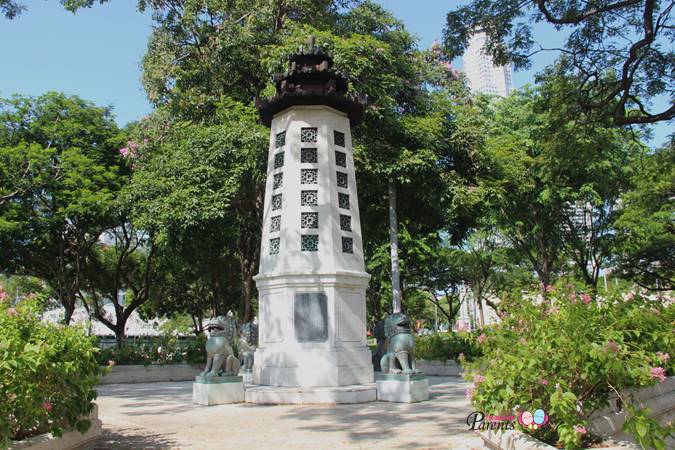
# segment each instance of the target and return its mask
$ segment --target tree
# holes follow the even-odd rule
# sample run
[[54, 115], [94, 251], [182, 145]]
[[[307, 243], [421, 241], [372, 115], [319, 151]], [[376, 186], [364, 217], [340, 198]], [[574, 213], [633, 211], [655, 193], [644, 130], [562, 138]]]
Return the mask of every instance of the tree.
[[[195, 278], [192, 282], [207, 283], [208, 297], [214, 313], [223, 314], [230, 310], [239, 311], [243, 321], [252, 319], [252, 300], [254, 296], [252, 281], [257, 265], [262, 205], [256, 205], [255, 199], [262, 203], [263, 154], [269, 133], [258, 123], [256, 111], [235, 101], [224, 99], [221, 103], [216, 125], [197, 124], [188, 122], [163, 123], [161, 113], [138, 126], [139, 140], [146, 143], [140, 146], [134, 163], [136, 167], [128, 194], [128, 203], [133, 205], [131, 215], [138, 227], [150, 231], [161, 252], [180, 259], [180, 265], [193, 265]], [[234, 263], [239, 265], [240, 277], [230, 277]], [[158, 129], [164, 130], [162, 136], [157, 133]]]
[[[6, 19], [14, 19], [21, 15], [27, 8], [22, 2], [14, 0], [0, 0], [0, 13], [4, 15]], [[59, 0], [66, 10], [73, 12], [81, 8], [93, 6], [97, 2], [101, 4], [105, 3], [109, 0]], [[140, 0], [139, 4], [143, 3], [143, 0]]]
[[669, 144], [636, 162], [632, 181], [635, 187], [621, 196], [619, 212], [613, 225], [616, 231], [617, 253], [617, 260], [620, 272], [643, 287], [655, 290], [672, 290], [675, 285], [675, 232], [672, 215], [675, 208], [675, 146], [672, 140]]
[[[97, 242], [85, 275], [86, 284], [79, 294], [89, 314], [102, 323], [115, 334], [117, 346], [121, 348], [124, 340], [126, 324], [131, 314], [149, 300], [153, 283], [157, 278], [155, 266], [156, 262], [157, 247], [148, 232], [135, 229], [125, 218], [121, 218], [118, 225], [106, 233], [106, 240]], [[105, 302], [110, 302], [114, 308], [114, 319], [108, 316], [103, 308]]]
[[612, 242], [610, 226], [614, 208], [621, 193], [628, 189], [626, 169], [628, 163], [645, 151], [632, 135], [610, 126], [593, 123], [575, 109], [566, 107], [569, 103], [563, 99], [569, 85], [566, 80], [555, 77], [547, 79], [534, 90], [527, 88], [494, 105], [494, 122], [485, 147], [489, 170], [484, 173], [479, 188], [499, 227], [511, 243], [530, 263], [544, 288], [551, 284], [557, 271], [564, 270], [565, 261], [561, 256], [569, 258], [587, 285], [595, 289], [600, 268], [609, 256]]
[[460, 250], [450, 247], [439, 241], [430, 247], [429, 251], [419, 265], [409, 268], [409, 278], [412, 285], [426, 294], [426, 298], [444, 315], [449, 324], [453, 324], [462, 304], [468, 300], [468, 292], [464, 270], [465, 254]]
[[[594, 111], [605, 117], [611, 117], [616, 125], [643, 124], [671, 120], [675, 115], [673, 80], [675, 72], [675, 61], [671, 44], [675, 37], [672, 15], [673, 2], [652, 0], [630, 0], [622, 1], [604, 0], [587, 2], [534, 0], [509, 0], [503, 1], [475, 0], [448, 13], [444, 33], [445, 46], [451, 57], [461, 56], [466, 48], [471, 34], [480, 30], [487, 34], [486, 51], [497, 64], [513, 63], [516, 69], [529, 67], [532, 55], [544, 51], [556, 51], [561, 53], [560, 74], [574, 79], [577, 88], [575, 97], [586, 112]], [[564, 47], [559, 49], [545, 48], [535, 42], [532, 35], [532, 25], [539, 22], [547, 22], [555, 28], [569, 33]], [[665, 98], [666, 106], [660, 109], [652, 104], [654, 98]]]
[[84, 272], [100, 234], [114, 224], [114, 201], [123, 183], [122, 168], [118, 153], [120, 136], [109, 108], [101, 108], [79, 98], [56, 93], [49, 93], [36, 98], [20, 97], [0, 100], [0, 270], [12, 275], [28, 275], [44, 279], [53, 290], [55, 296], [65, 309], [65, 324], [69, 322], [78, 300], [78, 292], [82, 288]]

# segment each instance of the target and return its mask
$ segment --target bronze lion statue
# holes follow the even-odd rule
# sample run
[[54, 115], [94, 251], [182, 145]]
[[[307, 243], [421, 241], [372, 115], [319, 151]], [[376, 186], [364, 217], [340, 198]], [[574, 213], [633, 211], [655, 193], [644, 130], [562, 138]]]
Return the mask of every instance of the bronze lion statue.
[[240, 365], [239, 360], [234, 354], [231, 344], [232, 340], [236, 334], [236, 325], [233, 319], [229, 317], [217, 316], [209, 321], [206, 327], [209, 333], [209, 336], [206, 343], [207, 361], [205, 370], [200, 375], [206, 377], [229, 376], [237, 376], [239, 371]]
[[414, 338], [411, 332], [410, 321], [408, 317], [402, 313], [396, 313], [391, 315], [385, 320], [386, 352], [380, 361], [381, 369], [383, 374], [405, 374], [420, 373], [415, 367], [414, 352]]

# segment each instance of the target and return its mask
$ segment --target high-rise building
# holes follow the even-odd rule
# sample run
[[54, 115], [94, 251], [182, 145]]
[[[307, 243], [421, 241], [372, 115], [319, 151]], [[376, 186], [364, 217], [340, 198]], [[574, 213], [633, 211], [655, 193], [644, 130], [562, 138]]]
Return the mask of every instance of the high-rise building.
[[484, 48], [486, 40], [486, 33], [476, 33], [470, 38], [469, 45], [464, 55], [463, 60], [464, 69], [471, 91], [475, 93], [488, 93], [506, 97], [512, 88], [512, 66], [509, 64], [505, 66], [495, 66], [490, 56], [486, 54]]

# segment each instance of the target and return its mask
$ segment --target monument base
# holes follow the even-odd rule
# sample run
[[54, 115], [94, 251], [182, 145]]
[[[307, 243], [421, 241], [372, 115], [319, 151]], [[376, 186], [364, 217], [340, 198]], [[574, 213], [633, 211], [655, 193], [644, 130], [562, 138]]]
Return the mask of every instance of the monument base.
[[252, 372], [248, 372], [240, 371], [239, 376], [242, 377], [244, 384], [252, 384], [253, 382], [253, 376]]
[[210, 377], [197, 376], [193, 385], [193, 402], [202, 405], [208, 406], [242, 402], [245, 400], [244, 391], [244, 385], [242, 377], [238, 376]]
[[245, 393], [246, 402], [258, 404], [347, 404], [373, 402], [377, 400], [377, 395], [375, 383], [368, 383], [370, 384], [327, 387], [286, 387], [255, 385], [251, 385], [247, 386]]
[[382, 401], [406, 403], [413, 403], [429, 400], [429, 391], [428, 378], [423, 374], [378, 374], [376, 378], [377, 394], [378, 401]]

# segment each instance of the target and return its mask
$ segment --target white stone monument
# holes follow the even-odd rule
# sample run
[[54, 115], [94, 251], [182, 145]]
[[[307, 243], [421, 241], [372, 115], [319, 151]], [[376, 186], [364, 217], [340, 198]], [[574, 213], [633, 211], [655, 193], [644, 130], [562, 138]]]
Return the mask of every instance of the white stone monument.
[[252, 387], [247, 387], [246, 401], [258, 403], [353, 403], [376, 400], [371, 353], [366, 343], [365, 292], [370, 276], [365, 272], [350, 127], [360, 122], [363, 112], [362, 102], [348, 92], [346, 79], [332, 67], [332, 58], [310, 39], [308, 47], [292, 57], [290, 71], [275, 76], [277, 95], [257, 103], [263, 120], [271, 128], [259, 274], [255, 278], [259, 292], [259, 339], [254, 361]]

